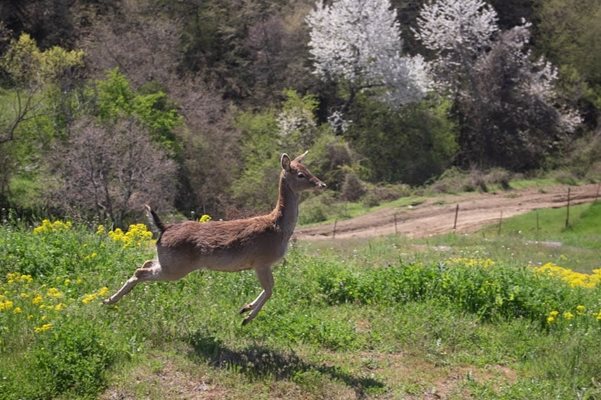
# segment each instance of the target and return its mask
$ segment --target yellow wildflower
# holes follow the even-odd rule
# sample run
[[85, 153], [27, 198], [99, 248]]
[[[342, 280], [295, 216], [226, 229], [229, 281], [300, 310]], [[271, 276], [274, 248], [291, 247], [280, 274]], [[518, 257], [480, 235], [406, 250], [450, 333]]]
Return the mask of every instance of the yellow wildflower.
[[564, 319], [569, 320], [570, 320], [574, 318], [574, 316], [571, 312], [567, 311], [565, 311], [562, 316], [563, 316]]
[[32, 300], [32, 304], [36, 305], [42, 303], [43, 301], [43, 297], [39, 294], [37, 294]]
[[113, 241], [122, 243], [124, 247], [136, 246], [140, 246], [151, 242], [152, 238], [152, 232], [143, 224], [134, 224], [130, 225], [128, 230], [125, 234], [120, 228], [115, 229], [115, 230], [108, 233], [108, 235]]
[[0, 303], [0, 312], [6, 310], [6, 311], [10, 310], [13, 306], [14, 305], [12, 301], [7, 299], [1, 302]]
[[592, 288], [600, 284], [601, 284], [601, 273], [594, 270], [592, 274], [579, 273], [569, 269], [558, 266], [552, 263], [547, 263], [539, 267], [535, 268], [535, 272], [559, 278], [573, 287], [579, 287]]
[[66, 307], [64, 303], [59, 303], [54, 306], [54, 310], [59, 312], [63, 310]]
[[97, 235], [103, 235], [107, 232], [106, 231], [105, 227], [101, 224], [99, 225], [98, 226], [96, 232]]
[[47, 323], [33, 329], [37, 333], [41, 333], [49, 330], [52, 329], [53, 325], [52, 323]]
[[97, 291], [97, 296], [102, 297], [108, 294], [109, 292], [109, 291], [108, 287], [103, 287]]
[[204, 214], [199, 218], [199, 222], [202, 223], [208, 222], [212, 220], [212, 218], [211, 216], [207, 214]]
[[13, 311], [14, 314], [18, 314], [22, 312], [22, 309], [19, 307], [15, 307]]
[[549, 324], [553, 324], [555, 321], [555, 317], [549, 316], [547, 318], [547, 323]]
[[88, 294], [84, 295], [82, 299], [82, 303], [87, 304], [88, 304], [93, 301], [97, 298], [97, 294], [95, 293], [91, 293], [93, 294]]
[[64, 295], [61, 291], [56, 288], [51, 288], [47, 290], [47, 296], [53, 298], [62, 298]]
[[583, 305], [579, 305], [576, 307], [576, 311], [577, 315], [583, 315], [585, 313], [586, 309], [587, 308]]
[[555, 318], [559, 315], [559, 311], [554, 310], [550, 312], [549, 315], [551, 317]]
[[65, 222], [59, 221], [50, 222], [48, 219], [44, 219], [41, 224], [41, 225], [33, 229], [33, 234], [42, 234], [54, 232], [58, 232], [70, 230], [73, 224], [69, 221]]

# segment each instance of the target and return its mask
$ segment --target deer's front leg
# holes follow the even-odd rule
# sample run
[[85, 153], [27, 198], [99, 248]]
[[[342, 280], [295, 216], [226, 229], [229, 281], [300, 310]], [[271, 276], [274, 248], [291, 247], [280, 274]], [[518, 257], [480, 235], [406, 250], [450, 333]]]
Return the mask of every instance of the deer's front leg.
[[161, 279], [160, 266], [157, 261], [149, 260], [144, 263], [142, 267], [136, 270], [131, 278], [127, 280], [125, 284], [115, 293], [107, 299], [102, 302], [107, 305], [113, 304], [120, 300], [123, 296], [131, 291], [135, 285], [141, 282]]
[[253, 302], [246, 305], [239, 312], [243, 313], [250, 310], [250, 314], [243, 320], [242, 324], [245, 325], [255, 318], [264, 305], [271, 296], [274, 283], [271, 266], [263, 268], [257, 268], [255, 271], [258, 279], [263, 290], [257, 298]]

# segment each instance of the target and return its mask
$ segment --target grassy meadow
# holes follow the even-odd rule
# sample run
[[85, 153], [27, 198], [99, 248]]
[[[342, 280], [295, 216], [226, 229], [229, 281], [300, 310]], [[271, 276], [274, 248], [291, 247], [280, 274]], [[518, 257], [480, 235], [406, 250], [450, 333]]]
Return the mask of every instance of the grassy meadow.
[[261, 291], [253, 272], [234, 273], [196, 272], [178, 282], [141, 284], [115, 306], [102, 306], [100, 300], [120, 287], [138, 265], [153, 255], [152, 238], [144, 225], [132, 225], [127, 233], [54, 220], [32, 227], [13, 221], [0, 226], [0, 391], [2, 399], [133, 398], [284, 399], [412, 399], [433, 398], [456, 399], [594, 399], [601, 398], [601, 262], [597, 257], [601, 244], [601, 203], [578, 207], [572, 215], [571, 227], [565, 230], [565, 210], [539, 210], [539, 229], [532, 230], [534, 213], [505, 221], [500, 234], [495, 226], [473, 235], [451, 235], [419, 240], [391, 237], [359, 242], [345, 241], [294, 243], [285, 260], [275, 269], [275, 294], [252, 324], [242, 327], [238, 309]]

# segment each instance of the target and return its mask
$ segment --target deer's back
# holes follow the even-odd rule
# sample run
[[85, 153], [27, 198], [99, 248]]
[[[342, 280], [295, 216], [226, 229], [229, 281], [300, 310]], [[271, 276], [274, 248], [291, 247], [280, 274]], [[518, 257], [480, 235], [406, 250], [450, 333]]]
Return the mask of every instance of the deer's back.
[[268, 215], [243, 220], [225, 221], [213, 221], [205, 223], [200, 223], [192, 221], [168, 225], [157, 243], [157, 250], [159, 261], [164, 269], [185, 270], [189, 272], [195, 269], [204, 268], [227, 271], [235, 271], [273, 264], [284, 255], [287, 245], [287, 240], [277, 226], [274, 220]]

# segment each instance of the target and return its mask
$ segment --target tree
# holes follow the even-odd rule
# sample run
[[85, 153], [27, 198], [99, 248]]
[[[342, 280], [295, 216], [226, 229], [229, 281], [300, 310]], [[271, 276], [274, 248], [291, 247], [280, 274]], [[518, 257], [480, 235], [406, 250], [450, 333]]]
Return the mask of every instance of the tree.
[[594, 0], [547, 0], [541, 1], [537, 11], [539, 23], [536, 27], [534, 38], [541, 52], [547, 56], [560, 70], [560, 83], [566, 95], [580, 102], [581, 108], [585, 110], [585, 120], [591, 128], [601, 125], [601, 41], [597, 38], [601, 37], [601, 2]]
[[4, 87], [0, 89], [0, 162], [0, 202], [10, 202], [11, 193], [10, 180], [22, 170], [21, 166], [28, 165], [26, 173], [28, 182], [39, 169], [39, 157], [52, 139], [65, 134], [68, 126], [78, 104], [73, 95], [79, 77], [78, 72], [83, 66], [83, 51], [69, 51], [57, 46], [44, 50], [39, 49], [36, 42], [27, 34], [23, 33], [16, 39], [10, 41], [6, 50], [0, 58], [0, 73], [4, 78]]
[[12, 112], [2, 113], [2, 124], [0, 134], [0, 144], [14, 140], [16, 132], [22, 122], [35, 117], [49, 110], [48, 106], [44, 101], [43, 92], [50, 90], [70, 75], [74, 68], [83, 67], [83, 51], [68, 51], [56, 46], [44, 51], [40, 50], [34, 40], [27, 34], [22, 34], [17, 40], [13, 40], [5, 54], [0, 59], [0, 66], [8, 76], [12, 91], [9, 95], [12, 99]]
[[416, 35], [436, 57], [434, 70], [438, 81], [454, 98], [461, 125], [459, 140], [461, 161], [465, 164], [474, 164], [481, 167], [500, 166], [517, 170], [529, 169], [542, 166], [545, 158], [553, 149], [554, 144], [566, 133], [572, 132], [580, 120], [574, 113], [557, 106], [558, 100], [553, 88], [557, 75], [554, 68], [542, 59], [535, 60], [527, 46], [530, 39], [530, 24], [526, 23], [503, 32], [498, 31], [496, 12], [482, 0], [436, 0], [425, 4], [420, 13]]
[[346, 101], [342, 108], [343, 113], [347, 110], [359, 92], [368, 90], [377, 92], [387, 104], [397, 107], [422, 98], [429, 87], [428, 68], [421, 56], [410, 57], [401, 55], [402, 45], [396, 12], [387, 0], [337, 0], [329, 6], [320, 1], [306, 19], [310, 27], [310, 52], [314, 60], [315, 74], [323, 80], [342, 82], [347, 92]]
[[501, 33], [488, 52], [480, 57], [475, 65], [474, 78], [478, 92], [483, 94], [485, 98], [481, 104], [475, 97], [466, 97], [461, 103], [464, 111], [473, 110], [479, 112], [479, 120], [484, 122], [481, 132], [473, 131], [468, 124], [464, 129], [464, 153], [484, 164], [500, 166], [514, 170], [524, 170], [536, 168], [544, 165], [545, 159], [557, 149], [557, 145], [565, 138], [565, 134], [573, 132], [580, 121], [579, 116], [571, 110], [557, 106], [554, 86], [557, 79], [557, 70], [543, 59], [533, 61], [527, 47], [530, 38], [529, 25], [521, 25]]
[[171, 209], [175, 193], [175, 183], [176, 166], [163, 151], [150, 141], [148, 132], [134, 119], [121, 119], [113, 125], [102, 125], [90, 118], [83, 118], [76, 123], [72, 129], [72, 136], [63, 149], [58, 149], [54, 161], [55, 172], [59, 178], [58, 187], [50, 191], [49, 196], [51, 200], [71, 216], [94, 217], [113, 222], [119, 226], [123, 225], [127, 217], [140, 211], [143, 205], [147, 203], [162, 209]]
[[[455, 93], [465, 90], [471, 95], [479, 95], [471, 78], [476, 60], [490, 45], [494, 33], [498, 31], [496, 11], [481, 0], [437, 0], [425, 4], [420, 11], [417, 23], [418, 29], [414, 31], [415, 35], [427, 49], [432, 50], [436, 56], [435, 66], [437, 78]], [[467, 89], [461, 86], [466, 84], [470, 85]]]

